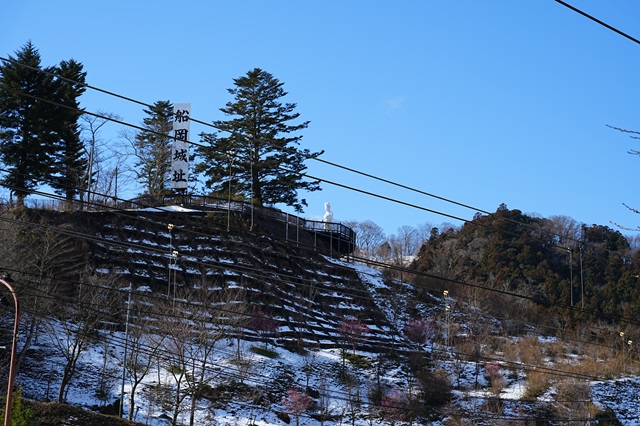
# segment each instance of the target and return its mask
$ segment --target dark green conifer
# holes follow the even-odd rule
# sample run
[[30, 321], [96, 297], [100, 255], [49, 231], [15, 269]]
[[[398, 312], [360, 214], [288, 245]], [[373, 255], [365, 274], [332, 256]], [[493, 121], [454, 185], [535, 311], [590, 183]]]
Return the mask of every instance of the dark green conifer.
[[44, 100], [55, 100], [57, 95], [56, 85], [52, 76], [41, 71], [54, 72], [53, 68], [42, 68], [40, 54], [30, 41], [16, 53], [15, 58], [11, 57], [0, 65], [0, 159], [4, 166], [4, 175], [1, 180], [11, 191], [19, 205], [23, 205], [26, 196], [33, 192], [37, 186], [53, 173], [52, 160], [58, 146], [59, 130], [56, 120], [58, 108]]
[[137, 134], [133, 143], [134, 154], [136, 158], [135, 168], [137, 180], [143, 184], [146, 194], [153, 196], [163, 195], [169, 193], [172, 140], [170, 136], [173, 124], [173, 105], [169, 100], [155, 102], [150, 109], [143, 110], [147, 116], [143, 120], [143, 126], [148, 131], [142, 131]]
[[58, 137], [56, 151], [53, 160], [53, 172], [51, 185], [58, 194], [64, 195], [67, 201], [72, 201], [78, 194], [81, 188], [87, 187], [88, 181], [88, 157], [83, 143], [80, 136], [81, 131], [78, 121], [82, 114], [78, 99], [85, 91], [84, 85], [86, 74], [83, 70], [83, 65], [75, 60], [62, 61], [56, 71], [63, 79], [56, 79], [58, 111], [57, 117], [53, 124], [57, 126]]
[[294, 207], [297, 212], [302, 212], [307, 203], [305, 199], [298, 199], [298, 190], [315, 191], [320, 189], [319, 182], [304, 180], [302, 174], [306, 169], [305, 160], [319, 156], [322, 152], [311, 153], [308, 149], [301, 150], [297, 148], [302, 136], [293, 134], [308, 127], [309, 121], [290, 124], [299, 117], [294, 103], [282, 103], [281, 99], [287, 94], [282, 87], [283, 83], [264, 70], [255, 67], [244, 76], [234, 79], [235, 87], [227, 90], [235, 99], [220, 110], [230, 119], [214, 121], [214, 126], [222, 132], [215, 134], [201, 134], [202, 142], [208, 146], [197, 151], [202, 161], [196, 165], [196, 171], [204, 173], [207, 187], [214, 193], [224, 193], [227, 189], [231, 178], [231, 188], [236, 195], [249, 199], [258, 206], [281, 204]]

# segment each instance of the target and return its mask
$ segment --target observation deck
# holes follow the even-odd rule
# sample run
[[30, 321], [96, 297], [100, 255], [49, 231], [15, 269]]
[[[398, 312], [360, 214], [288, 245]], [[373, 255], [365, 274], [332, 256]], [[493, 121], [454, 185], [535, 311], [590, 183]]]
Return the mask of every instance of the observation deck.
[[184, 208], [186, 214], [192, 214], [200, 212], [215, 212], [235, 217], [240, 215], [245, 222], [249, 222], [251, 227], [254, 232], [264, 231], [268, 235], [301, 245], [309, 246], [322, 251], [332, 257], [339, 258], [350, 255], [354, 252], [356, 243], [356, 233], [350, 228], [340, 223], [309, 220], [282, 211], [271, 207], [259, 207], [243, 201], [239, 201], [207, 196], [191, 195], [170, 195], [168, 196], [142, 196], [125, 202], [124, 205], [119, 203], [119, 208], [133, 209], [156, 208], [162, 212], [164, 207], [177, 206]]

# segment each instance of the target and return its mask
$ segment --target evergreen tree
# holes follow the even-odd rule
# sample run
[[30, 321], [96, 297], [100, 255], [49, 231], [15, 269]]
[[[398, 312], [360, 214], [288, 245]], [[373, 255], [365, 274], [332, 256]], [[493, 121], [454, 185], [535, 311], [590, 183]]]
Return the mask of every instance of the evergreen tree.
[[172, 140], [170, 136], [173, 124], [173, 104], [168, 101], [158, 101], [148, 110], [143, 111], [149, 116], [143, 119], [143, 124], [146, 131], [142, 131], [136, 135], [133, 145], [134, 154], [136, 158], [136, 178], [144, 185], [146, 194], [153, 196], [162, 195], [169, 193]]
[[73, 60], [61, 62], [56, 73], [67, 80], [57, 79], [57, 102], [63, 105], [58, 108], [58, 114], [54, 124], [57, 124], [58, 139], [56, 152], [53, 159], [55, 174], [52, 178], [51, 185], [57, 193], [64, 194], [67, 201], [72, 201], [79, 193], [80, 187], [86, 187], [88, 161], [85, 148], [80, 136], [79, 118], [83, 115], [79, 107], [78, 99], [85, 91], [84, 85], [86, 74], [83, 70], [82, 64]]
[[54, 72], [53, 68], [42, 68], [40, 54], [30, 41], [17, 53], [15, 59], [11, 57], [0, 66], [0, 159], [4, 164], [5, 174], [1, 182], [10, 188], [19, 205], [23, 205], [26, 197], [53, 171], [51, 159], [55, 152], [58, 140], [57, 121], [50, 119], [58, 114], [57, 107], [40, 99], [56, 100], [55, 83], [52, 76], [41, 71]]
[[305, 199], [298, 199], [298, 190], [314, 191], [320, 190], [319, 181], [305, 181], [301, 175], [306, 169], [305, 160], [319, 156], [322, 152], [311, 153], [308, 149], [302, 150], [297, 149], [302, 136], [291, 134], [308, 127], [308, 121], [296, 124], [288, 124], [299, 118], [299, 113], [295, 112], [296, 103], [282, 103], [281, 99], [286, 95], [281, 82], [265, 71], [255, 67], [244, 76], [234, 79], [235, 87], [227, 90], [235, 99], [220, 110], [231, 118], [214, 122], [215, 127], [229, 136], [221, 137], [217, 134], [201, 134], [202, 142], [208, 145], [197, 150], [202, 161], [196, 165], [196, 172], [203, 172], [207, 178], [205, 185], [215, 193], [224, 193], [230, 185], [236, 195], [248, 198], [258, 206], [271, 205], [280, 203], [294, 207], [297, 212], [302, 212], [307, 203]]

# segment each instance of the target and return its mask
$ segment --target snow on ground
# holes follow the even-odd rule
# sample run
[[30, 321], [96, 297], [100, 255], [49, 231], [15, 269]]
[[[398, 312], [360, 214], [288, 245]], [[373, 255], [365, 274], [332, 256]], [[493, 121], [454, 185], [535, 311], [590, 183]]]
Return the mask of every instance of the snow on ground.
[[[242, 358], [251, 363], [242, 363], [248, 367], [244, 372], [237, 364], [237, 341], [218, 341], [217, 349], [209, 361], [212, 372], [211, 385], [215, 386], [221, 382], [215, 375], [231, 374], [236, 381], [241, 380], [260, 388], [269, 385], [263, 392], [274, 391], [283, 396], [290, 387], [325, 389], [323, 397], [331, 414], [336, 416], [348, 415], [347, 399], [357, 391], [345, 385], [339, 376], [343, 363], [340, 348], [310, 351], [303, 355], [270, 345], [267, 349], [276, 355], [272, 358], [257, 354], [254, 348], [264, 346], [260, 343], [240, 341]], [[116, 401], [121, 392], [125, 334], [121, 332], [97, 332], [93, 342], [78, 360], [78, 371], [72, 380], [66, 399], [72, 404], [94, 409]], [[62, 372], [66, 361], [56, 346], [52, 336], [64, 336], [64, 326], [59, 323], [52, 322], [52, 333], [48, 333], [43, 329], [32, 346], [31, 356], [27, 358], [17, 379], [26, 397], [41, 400], [56, 400]], [[264, 425], [283, 424], [276, 414], [284, 409], [280, 402], [264, 407], [237, 400], [220, 408], [203, 398], [198, 404], [196, 424], [242, 425], [257, 424]], [[159, 384], [168, 385], [174, 383], [170, 373], [161, 366], [154, 365], [136, 394], [135, 420], [151, 425], [166, 425], [170, 423], [162, 414], [171, 414], [145, 396]], [[369, 371], [360, 371], [346, 363], [347, 368], [360, 378], [355, 386], [366, 410]], [[382, 379], [392, 385], [403, 378], [400, 369], [387, 369]], [[376, 425], [360, 415], [353, 423], [357, 426]], [[305, 415], [300, 418], [301, 425], [316, 425], [320, 423]], [[97, 392], [102, 376], [108, 392], [101, 397]], [[129, 375], [125, 373], [124, 382], [125, 397], [131, 390]], [[188, 424], [188, 410], [184, 409], [178, 418], [179, 422]], [[358, 353], [373, 362], [375, 358], [373, 354]], [[128, 399], [125, 399], [124, 413], [128, 412]], [[190, 402], [188, 397], [183, 405], [188, 406]]]
[[640, 378], [634, 377], [620, 380], [593, 382], [591, 385], [591, 389], [593, 401], [602, 409], [609, 408], [615, 413], [617, 418], [623, 425], [630, 426], [636, 426], [640, 425]]
[[145, 211], [152, 212], [201, 212], [201, 210], [191, 209], [179, 206], [161, 206], [157, 207], [139, 208], [133, 209], [137, 212], [139, 211], [143, 212]]
[[[366, 412], [368, 408], [367, 392], [372, 380], [376, 380], [374, 367], [367, 369], [346, 366], [359, 377], [355, 387], [350, 389], [339, 377], [343, 362], [341, 348], [321, 349], [301, 354], [271, 345], [266, 346], [275, 356], [269, 357], [258, 354], [255, 348], [264, 348], [264, 343], [241, 341], [225, 340], [219, 342], [208, 364], [211, 369], [210, 383], [214, 388], [226, 375], [260, 389], [262, 393], [273, 392], [281, 398], [274, 403], [262, 404], [239, 398], [222, 406], [205, 399], [199, 400], [195, 423], [199, 425], [260, 426], [285, 424], [276, 414], [284, 410], [281, 400], [289, 387], [325, 389], [323, 393], [329, 412], [337, 417], [345, 415], [345, 420], [325, 421], [326, 426], [349, 422], [356, 426], [378, 426], [384, 424], [380, 420], [370, 421], [361, 414], [351, 421], [348, 400], [357, 390], [362, 399], [362, 410]], [[66, 399], [72, 404], [94, 409], [116, 401], [122, 385], [122, 364], [125, 336], [123, 332], [96, 332], [93, 342], [80, 357], [77, 374], [73, 379]], [[56, 349], [52, 336], [42, 327], [17, 378], [17, 383], [21, 386], [26, 397], [41, 400], [56, 400], [65, 359]], [[640, 377], [623, 380], [595, 382], [591, 384], [593, 401], [603, 409], [610, 408], [625, 425], [640, 425]], [[455, 389], [454, 394], [455, 404], [476, 410], [484, 399], [494, 397], [482, 370], [474, 363], [454, 360], [446, 353], [440, 355], [439, 366], [445, 369]], [[159, 384], [170, 385], [173, 380], [169, 371], [155, 364], [137, 392], [135, 420], [153, 426], [165, 426], [171, 424], [165, 417], [169, 412], [149, 397]], [[510, 372], [509, 378], [497, 396], [506, 401], [513, 401], [513, 407], [522, 399], [524, 392], [524, 372]], [[380, 273], [363, 265], [343, 264], [356, 270], [373, 292], [389, 289]], [[381, 379], [389, 389], [397, 388], [402, 389], [407, 378], [406, 373], [399, 364], [385, 364]], [[178, 419], [180, 424], [188, 424], [189, 420], [187, 408], [190, 402], [188, 398]], [[317, 426], [321, 423], [304, 414], [299, 423], [304, 426]], [[131, 392], [130, 377], [125, 373], [124, 382], [125, 397]], [[108, 393], [101, 398], [98, 392], [101, 376]], [[373, 354], [357, 352], [374, 364], [378, 358]], [[53, 324], [57, 336], [64, 335], [62, 324]], [[519, 415], [515, 409], [506, 404], [505, 414]], [[245, 362], [238, 364], [237, 359], [238, 348]], [[441, 422], [435, 421], [425, 424], [439, 426]], [[127, 398], [124, 408], [125, 413], [129, 410]]]

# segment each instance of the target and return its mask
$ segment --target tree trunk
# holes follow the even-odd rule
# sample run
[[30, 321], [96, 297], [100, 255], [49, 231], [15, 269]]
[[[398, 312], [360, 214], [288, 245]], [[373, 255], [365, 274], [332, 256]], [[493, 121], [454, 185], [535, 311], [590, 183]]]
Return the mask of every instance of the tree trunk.
[[139, 382], [136, 382], [135, 379], [131, 385], [130, 397], [129, 398], [130, 404], [128, 414], [128, 420], [133, 420], [134, 409], [135, 403], [135, 393], [137, 386]]
[[57, 402], [61, 403], [64, 402], [64, 397], [66, 388], [68, 385], [71, 379], [71, 371], [70, 363], [66, 364], [63, 373], [59, 390]]

